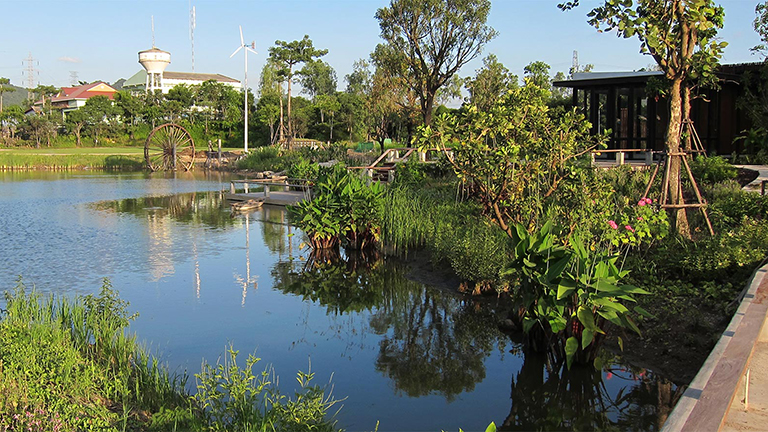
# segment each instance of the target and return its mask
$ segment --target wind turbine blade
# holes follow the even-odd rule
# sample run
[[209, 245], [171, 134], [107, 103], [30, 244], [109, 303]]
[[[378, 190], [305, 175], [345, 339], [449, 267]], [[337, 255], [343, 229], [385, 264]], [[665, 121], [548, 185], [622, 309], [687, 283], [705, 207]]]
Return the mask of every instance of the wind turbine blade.
[[244, 42], [242, 30], [242, 26], [239, 26], [240, 32], [241, 46], [245, 45]]
[[239, 52], [243, 47], [241, 46], [237, 48], [230, 56], [230, 58], [231, 58]]
[[249, 48], [251, 47], [246, 46], [245, 49], [253, 53], [254, 54], [258, 54], [258, 52], [253, 49]]

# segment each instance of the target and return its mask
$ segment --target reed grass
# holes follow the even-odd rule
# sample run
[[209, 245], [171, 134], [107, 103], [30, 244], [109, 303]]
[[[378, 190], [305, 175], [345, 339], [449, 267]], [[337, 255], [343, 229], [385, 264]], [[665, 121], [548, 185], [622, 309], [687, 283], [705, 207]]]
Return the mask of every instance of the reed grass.
[[44, 154], [30, 153], [0, 152], [0, 171], [29, 170], [72, 170], [88, 168], [93, 169], [116, 170], [142, 170], [145, 164], [143, 155], [85, 154]]
[[487, 218], [482, 217], [480, 208], [474, 203], [458, 200], [455, 186], [449, 184], [427, 187], [393, 187], [388, 190], [382, 224], [382, 240], [385, 246], [399, 255], [406, 255], [411, 251], [427, 248], [434, 263], [447, 263], [460, 279], [470, 282], [499, 281], [499, 272], [508, 264], [511, 251], [508, 238], [498, 227], [488, 222]]

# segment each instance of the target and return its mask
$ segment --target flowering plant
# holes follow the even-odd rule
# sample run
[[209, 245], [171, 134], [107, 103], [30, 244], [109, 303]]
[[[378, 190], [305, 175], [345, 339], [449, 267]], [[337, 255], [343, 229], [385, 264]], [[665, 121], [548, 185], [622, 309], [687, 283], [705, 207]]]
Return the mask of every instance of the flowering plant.
[[614, 219], [606, 220], [607, 228], [605, 238], [613, 247], [630, 246], [635, 247], [641, 244], [664, 238], [669, 233], [669, 223], [666, 212], [662, 211], [650, 198], [644, 197], [638, 201], [636, 205], [624, 207], [622, 212], [614, 216]]

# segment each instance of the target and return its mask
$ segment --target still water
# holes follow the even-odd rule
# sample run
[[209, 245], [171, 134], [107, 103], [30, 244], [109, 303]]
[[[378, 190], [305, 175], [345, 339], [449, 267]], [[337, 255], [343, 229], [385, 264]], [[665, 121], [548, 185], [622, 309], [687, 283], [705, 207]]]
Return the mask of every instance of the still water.
[[587, 368], [569, 372], [551, 370], [544, 358], [522, 355], [518, 344], [495, 329], [494, 300], [477, 301], [413, 281], [407, 264], [391, 259], [371, 263], [348, 255], [333, 263], [312, 259], [307, 251], [300, 249], [302, 233], [289, 225], [284, 210], [270, 207], [232, 218], [220, 191], [228, 187], [229, 178], [220, 174], [34, 173], [0, 173], [0, 291], [13, 287], [19, 277], [40, 291], [67, 295], [97, 292], [105, 276], [140, 315], [130, 328], [174, 370], [198, 373], [203, 358], [214, 363], [230, 343], [243, 354], [255, 352], [262, 360], [257, 369], [272, 363], [287, 394], [293, 389], [295, 371], [312, 369], [318, 383], [332, 383], [334, 397], [346, 398], [337, 419], [346, 430], [370, 430], [393, 431], [483, 430], [491, 420], [505, 430], [656, 430], [668, 414], [680, 389], [649, 370], [627, 365], [608, 352], [603, 355], [607, 367], [601, 373]]

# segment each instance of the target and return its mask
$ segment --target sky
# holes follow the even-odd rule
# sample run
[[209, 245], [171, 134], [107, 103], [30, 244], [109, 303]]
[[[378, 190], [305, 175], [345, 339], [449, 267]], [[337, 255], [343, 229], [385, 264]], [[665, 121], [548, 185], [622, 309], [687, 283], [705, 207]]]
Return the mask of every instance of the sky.
[[[240, 44], [238, 25], [242, 26], [246, 44], [254, 40], [258, 54], [248, 57], [249, 87], [257, 90], [259, 73], [265, 62], [269, 48], [277, 40], [297, 40], [308, 34], [316, 47], [330, 50], [323, 59], [337, 71], [339, 91], [346, 87], [344, 76], [351, 73], [353, 61], [367, 57], [381, 40], [378, 22], [374, 16], [377, 9], [389, 5], [389, 0], [260, 0], [240, 1], [217, 0], [47, 0], [0, 0], [0, 77], [8, 77], [14, 85], [27, 87], [26, 58], [34, 58], [34, 83], [59, 87], [71, 85], [74, 71], [78, 80], [114, 82], [121, 78], [128, 78], [140, 70], [138, 52], [152, 47], [152, 16], [154, 20], [155, 46], [171, 53], [171, 62], [166, 71], [192, 72], [192, 44], [190, 38], [190, 10], [193, 5], [197, 14], [194, 35], [194, 72], [218, 73], [242, 80], [244, 75], [243, 51], [231, 59], [230, 55]], [[493, 0], [488, 24], [499, 32], [499, 36], [487, 44], [482, 54], [460, 70], [460, 76], [472, 76], [482, 65], [482, 58], [491, 52], [515, 74], [522, 77], [524, 66], [534, 61], [543, 61], [552, 67], [551, 74], [570, 69], [574, 50], [578, 52], [579, 65], [594, 64], [594, 71], [627, 71], [640, 69], [653, 63], [652, 57], [639, 54], [639, 42], [635, 38], [623, 39], [609, 33], [599, 33], [586, 22], [586, 13], [601, 1], [583, 0], [580, 8], [564, 13], [556, 7], [558, 0]], [[757, 62], [762, 59], [748, 50], [760, 42], [752, 27], [757, 0], [720, 0], [727, 16], [719, 37], [728, 43], [722, 63]]]

